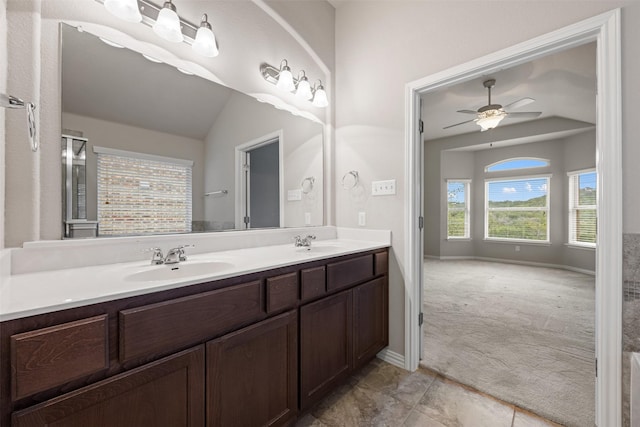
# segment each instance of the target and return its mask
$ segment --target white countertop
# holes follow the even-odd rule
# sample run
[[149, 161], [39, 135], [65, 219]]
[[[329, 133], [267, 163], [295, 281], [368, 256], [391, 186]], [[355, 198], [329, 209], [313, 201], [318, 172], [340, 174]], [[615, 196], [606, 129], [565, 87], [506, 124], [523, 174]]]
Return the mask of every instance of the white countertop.
[[[9, 320], [66, 309], [145, 294], [281, 267], [365, 251], [388, 247], [388, 242], [342, 239], [314, 241], [310, 250], [295, 248], [292, 244], [268, 246], [204, 253], [188, 256], [188, 260], [181, 264], [151, 266], [149, 260], [9, 275], [0, 286], [0, 321]], [[192, 266], [202, 269], [198, 274], [176, 278], [171, 276], [170, 268], [184, 266], [183, 272]], [[163, 277], [162, 269], [167, 270], [167, 278], [159, 280], [132, 280], [136, 274], [144, 274], [155, 269]], [[229, 263], [217, 272], [205, 272], [208, 262]]]

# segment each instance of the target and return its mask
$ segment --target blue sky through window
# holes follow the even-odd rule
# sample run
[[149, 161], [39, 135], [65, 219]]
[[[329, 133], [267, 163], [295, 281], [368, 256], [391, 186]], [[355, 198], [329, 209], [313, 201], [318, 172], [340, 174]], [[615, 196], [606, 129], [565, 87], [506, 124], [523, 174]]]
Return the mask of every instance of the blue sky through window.
[[507, 160], [488, 166], [486, 169], [487, 172], [492, 172], [509, 170], [542, 167], [549, 166], [549, 161], [542, 159], [534, 159], [530, 158], [528, 159], [513, 159]]
[[532, 178], [528, 179], [522, 179], [503, 181], [488, 182], [488, 198], [489, 202], [516, 201], [525, 201], [542, 196], [546, 195], [548, 190], [547, 186], [548, 178]]
[[448, 202], [465, 203], [465, 196], [464, 192], [465, 188], [465, 182], [451, 182], [447, 183]]
[[582, 189], [588, 188], [595, 189], [597, 180], [596, 179], [596, 172], [591, 172], [589, 173], [585, 173], [580, 175], [579, 184], [579, 188]]

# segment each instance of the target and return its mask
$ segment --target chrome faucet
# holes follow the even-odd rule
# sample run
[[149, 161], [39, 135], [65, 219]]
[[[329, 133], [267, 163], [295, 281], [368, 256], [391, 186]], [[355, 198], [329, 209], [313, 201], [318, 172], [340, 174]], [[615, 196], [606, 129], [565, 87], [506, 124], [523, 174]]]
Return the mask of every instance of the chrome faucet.
[[184, 249], [187, 248], [194, 247], [194, 245], [183, 245], [178, 247], [170, 249], [167, 253], [166, 257], [164, 259], [164, 264], [175, 264], [181, 262], [183, 262], [187, 260]]
[[311, 246], [311, 241], [316, 239], [316, 235], [307, 235], [307, 236], [303, 238], [299, 235], [298, 235], [294, 237], [294, 246], [297, 247], [305, 247], [310, 248]]
[[161, 248], [156, 247], [154, 248], [150, 248], [144, 251], [145, 252], [153, 252], [151, 262], [152, 265], [159, 265], [164, 263], [164, 258], [163, 253]]

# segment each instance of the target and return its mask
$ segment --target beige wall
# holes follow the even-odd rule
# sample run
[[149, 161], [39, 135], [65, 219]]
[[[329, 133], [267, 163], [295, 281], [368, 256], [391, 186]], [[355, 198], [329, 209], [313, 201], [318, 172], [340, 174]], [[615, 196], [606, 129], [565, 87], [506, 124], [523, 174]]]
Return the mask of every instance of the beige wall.
[[204, 219], [203, 193], [204, 189], [204, 142], [186, 137], [168, 134], [146, 129], [69, 113], [62, 113], [62, 128], [82, 132], [84, 138], [88, 139], [86, 155], [87, 169], [87, 220], [97, 220], [97, 157], [92, 148], [97, 146], [187, 160], [194, 161], [192, 172], [192, 219], [196, 221]]
[[[401, 1], [343, 2], [336, 11], [336, 148], [335, 179], [339, 180], [345, 170], [358, 169], [366, 180], [393, 178], [397, 180], [398, 196], [370, 198], [362, 208], [367, 211], [368, 227], [392, 230], [393, 244], [392, 257], [396, 265], [391, 269], [390, 332], [391, 350], [404, 354], [404, 239], [404, 156], [405, 84], [415, 80], [563, 27], [623, 5], [622, 18], [623, 73], [622, 90], [624, 94], [640, 93], [640, 59], [634, 49], [640, 39], [640, 3], [633, 1], [428, 1], [423, 2]], [[640, 98], [636, 96], [623, 96], [624, 200], [624, 232], [640, 232], [640, 216], [634, 214], [640, 207], [640, 192], [634, 191], [634, 183], [640, 182], [640, 169], [633, 166], [640, 156], [640, 145], [635, 143], [635, 137], [640, 131], [640, 122], [634, 118], [640, 111]], [[347, 193], [336, 191], [336, 223], [341, 226], [357, 226], [357, 208]]]
[[[4, 246], [4, 227], [1, 225], [4, 224], [5, 198], [5, 109], [0, 109], [0, 251]], [[7, 50], [7, 31], [6, 8], [6, 0], [0, 0], [0, 93], [7, 93], [7, 67], [8, 63]]]
[[[326, 28], [327, 34], [313, 30], [302, 22], [296, 24], [295, 28], [305, 40], [304, 45], [277, 22], [265, 9], [269, 10], [268, 4], [260, 1], [220, 2], [204, 2], [197, 0], [182, 0], [178, 6], [180, 15], [191, 22], [199, 22], [202, 13], [206, 11], [215, 30], [220, 48], [220, 55], [213, 59], [198, 56], [185, 44], [175, 44], [162, 41], [146, 25], [132, 25], [110, 15], [99, 2], [87, 0], [7, 0], [9, 77], [8, 84], [12, 91], [36, 102], [42, 145], [41, 150], [35, 155], [28, 150], [23, 116], [7, 121], [6, 136], [6, 214], [4, 223], [5, 247], [16, 247], [27, 241], [59, 238], [60, 215], [57, 208], [61, 202], [61, 176], [59, 156], [60, 120], [59, 32], [58, 27], [60, 21], [78, 21], [107, 26], [173, 54], [182, 61], [187, 61], [203, 67], [223, 83], [242, 92], [282, 101], [326, 121], [330, 120], [329, 109], [314, 108], [309, 102], [297, 100], [293, 94], [284, 94], [263, 79], [259, 72], [260, 63], [266, 62], [277, 65], [286, 57], [294, 70], [304, 69], [313, 78], [327, 79], [323, 64], [333, 64], [333, 13], [327, 13], [325, 1], [310, 1], [305, 6], [309, 14], [317, 14], [318, 26]], [[288, 15], [291, 20], [302, 19], [301, 10], [294, 10]], [[296, 8], [285, 3], [277, 6], [283, 11]]]

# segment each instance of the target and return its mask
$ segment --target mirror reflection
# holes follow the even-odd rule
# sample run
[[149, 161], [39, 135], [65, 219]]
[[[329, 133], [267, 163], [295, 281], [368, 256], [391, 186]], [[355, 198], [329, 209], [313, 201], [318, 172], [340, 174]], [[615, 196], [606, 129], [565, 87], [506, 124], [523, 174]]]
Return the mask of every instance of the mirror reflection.
[[323, 128], [321, 124], [276, 108], [247, 95], [199, 77], [131, 50], [108, 44], [96, 36], [61, 23], [62, 46], [63, 212], [65, 238], [197, 232], [274, 227], [318, 226], [323, 224]]

